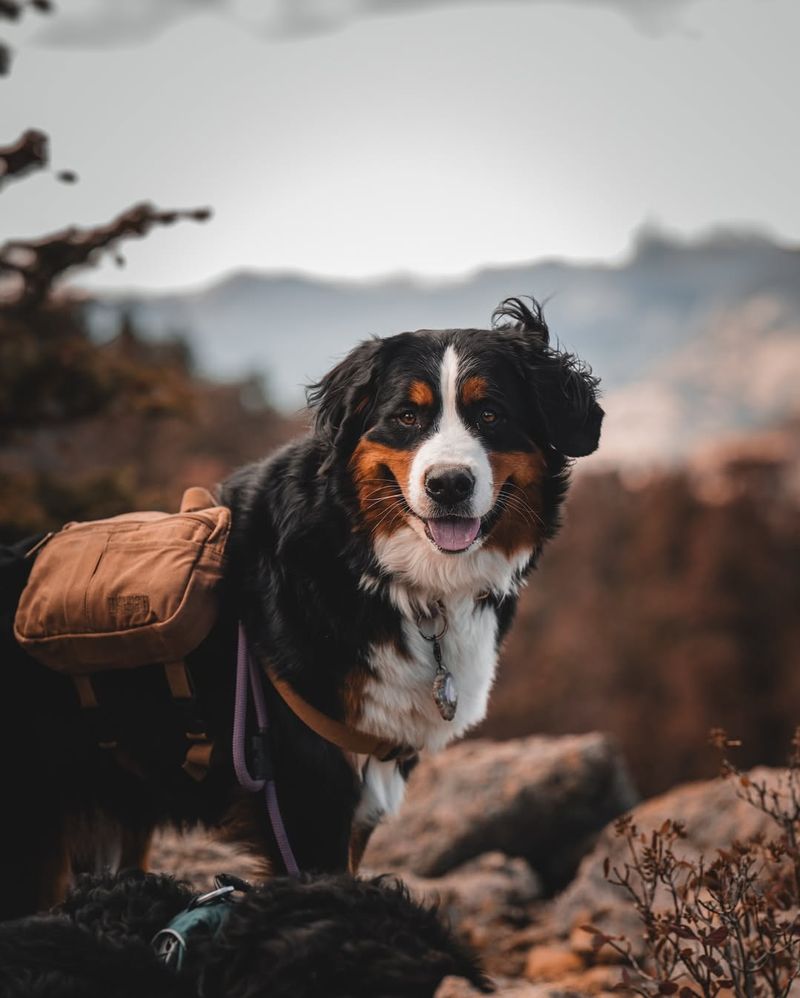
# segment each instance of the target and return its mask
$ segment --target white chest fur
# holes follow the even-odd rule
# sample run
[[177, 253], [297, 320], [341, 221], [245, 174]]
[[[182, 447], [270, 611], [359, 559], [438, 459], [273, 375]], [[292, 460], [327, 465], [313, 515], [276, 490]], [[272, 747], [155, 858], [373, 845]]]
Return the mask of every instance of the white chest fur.
[[[434, 550], [416, 521], [375, 544], [378, 563], [393, 578], [388, 587], [390, 599], [402, 617], [404, 651], [389, 643], [371, 647], [369, 657], [372, 674], [362, 690], [362, 711], [358, 727], [422, 751], [437, 751], [478, 723], [485, 717], [497, 662], [497, 616], [492, 604], [477, 597], [488, 589], [499, 595], [510, 595], [518, 590], [522, 571], [532, 552], [523, 550], [510, 559], [499, 552], [485, 550], [479, 542], [472, 551], [454, 557]], [[443, 604], [448, 628], [441, 641], [443, 666], [452, 673], [458, 694], [458, 707], [452, 721], [442, 719], [433, 697], [433, 684], [436, 668], [432, 644], [421, 635], [416, 622], [419, 606], [431, 606], [439, 600]], [[380, 763], [372, 758], [366, 770], [364, 791], [356, 819], [369, 824], [396, 809], [402, 799], [404, 783], [395, 762]], [[378, 589], [378, 580], [364, 576], [361, 586], [368, 591]]]
[[361, 727], [421, 750], [437, 750], [481, 721], [485, 715], [496, 666], [496, 639], [497, 621], [494, 608], [484, 601], [477, 601], [472, 597], [458, 597], [443, 601], [447, 620], [447, 630], [440, 642], [444, 667], [452, 673], [458, 695], [458, 708], [452, 721], [444, 721], [433, 699], [432, 687], [436, 668], [432, 644], [422, 636], [415, 621], [404, 617], [402, 628], [406, 648], [402, 652], [393, 645], [374, 645], [370, 651], [370, 664], [374, 674], [366, 683], [362, 695]]
[[[413, 621], [404, 620], [403, 629], [407, 652], [401, 653], [394, 645], [377, 645], [371, 649], [370, 662], [374, 675], [366, 683], [363, 692], [360, 727], [422, 750], [438, 750], [484, 718], [495, 673], [497, 617], [493, 607], [486, 602], [464, 597], [444, 602], [449, 627], [441, 642], [443, 664], [452, 673], [458, 693], [458, 706], [454, 720], [444, 721], [433, 699], [432, 687], [436, 666], [431, 642], [424, 639]], [[398, 808], [403, 799], [405, 784], [395, 761], [381, 762], [371, 758], [366, 769], [361, 802], [356, 815], [357, 822], [372, 825]]]

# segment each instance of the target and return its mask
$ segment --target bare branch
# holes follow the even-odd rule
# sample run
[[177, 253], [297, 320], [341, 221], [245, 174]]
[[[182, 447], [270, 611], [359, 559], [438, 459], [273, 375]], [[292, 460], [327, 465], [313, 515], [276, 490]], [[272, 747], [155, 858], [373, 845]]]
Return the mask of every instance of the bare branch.
[[17, 311], [35, 308], [44, 302], [56, 281], [68, 271], [76, 267], [93, 265], [102, 253], [115, 250], [122, 239], [145, 236], [156, 225], [170, 225], [182, 219], [205, 221], [212, 215], [209, 208], [161, 210], [148, 203], [141, 203], [130, 208], [108, 224], [90, 228], [71, 227], [34, 240], [12, 240], [0, 245], [0, 308]]
[[36, 129], [28, 129], [15, 142], [8, 146], [0, 147], [0, 191], [10, 178], [22, 176], [34, 170], [41, 169], [47, 166], [49, 159], [49, 141], [46, 134]]

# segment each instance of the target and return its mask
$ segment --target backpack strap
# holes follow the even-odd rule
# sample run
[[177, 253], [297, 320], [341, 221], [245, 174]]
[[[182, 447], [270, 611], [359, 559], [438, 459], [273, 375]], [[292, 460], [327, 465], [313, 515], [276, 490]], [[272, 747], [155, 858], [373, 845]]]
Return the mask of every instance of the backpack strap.
[[[176, 706], [188, 745], [181, 768], [195, 781], [200, 782], [208, 775], [215, 744], [205, 732], [205, 723], [201, 720], [199, 707], [188, 670], [183, 660], [163, 665], [165, 678], [171, 695]], [[116, 752], [118, 745], [113, 733], [113, 723], [102, 703], [90, 675], [76, 675], [71, 677], [81, 708], [85, 709], [91, 718], [95, 739], [99, 747]], [[126, 768], [130, 768], [123, 760], [118, 759]]]
[[97, 698], [96, 692], [90, 676], [86, 675], [75, 675], [72, 678], [81, 708], [95, 708], [99, 707], [99, 702]]
[[207, 776], [210, 765], [214, 744], [205, 731], [205, 723], [201, 720], [199, 708], [189, 672], [184, 661], [182, 660], [163, 665], [165, 677], [175, 704], [180, 713], [186, 739], [189, 743], [182, 767], [191, 778], [199, 782]]
[[90, 675], [72, 675], [71, 679], [81, 708], [87, 712], [87, 716], [94, 739], [99, 747], [106, 750], [117, 750], [117, 744], [113, 721], [107, 708], [102, 705], [95, 686]]

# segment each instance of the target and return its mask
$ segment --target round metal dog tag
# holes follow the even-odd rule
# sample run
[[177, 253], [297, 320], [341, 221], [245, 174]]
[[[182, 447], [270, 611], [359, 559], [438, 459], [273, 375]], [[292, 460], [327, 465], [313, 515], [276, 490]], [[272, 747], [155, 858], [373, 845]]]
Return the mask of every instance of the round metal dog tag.
[[455, 717], [458, 701], [458, 697], [454, 677], [450, 672], [440, 665], [437, 669], [432, 688], [433, 697], [442, 718], [447, 721], [451, 721]]

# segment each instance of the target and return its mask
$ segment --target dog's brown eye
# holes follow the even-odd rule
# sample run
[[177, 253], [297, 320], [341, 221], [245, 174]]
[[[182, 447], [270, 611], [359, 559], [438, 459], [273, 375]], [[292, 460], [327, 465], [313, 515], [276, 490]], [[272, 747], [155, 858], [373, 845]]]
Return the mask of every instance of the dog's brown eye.
[[412, 410], [405, 410], [400, 413], [396, 417], [401, 424], [408, 427], [413, 426], [417, 423], [417, 416]]
[[497, 414], [494, 410], [488, 409], [484, 409], [481, 413], [481, 419], [483, 423], [487, 424], [491, 424], [496, 422], [498, 418]]

